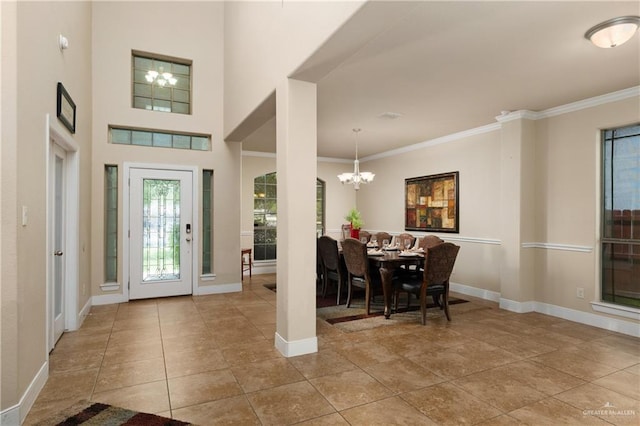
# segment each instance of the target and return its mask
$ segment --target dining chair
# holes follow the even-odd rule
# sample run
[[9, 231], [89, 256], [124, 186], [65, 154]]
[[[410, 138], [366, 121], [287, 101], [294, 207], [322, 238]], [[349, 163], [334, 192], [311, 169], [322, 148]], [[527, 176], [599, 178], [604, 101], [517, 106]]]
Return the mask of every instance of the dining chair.
[[407, 239], [411, 240], [410, 241], [410, 248], [413, 248], [416, 238], [412, 235], [408, 233], [401, 233], [396, 237], [396, 241], [400, 241], [401, 245], [401, 249], [405, 249], [404, 242]]
[[351, 232], [351, 225], [349, 224], [342, 224], [341, 227], [341, 239], [344, 240], [348, 238], [350, 238]]
[[390, 244], [392, 237], [388, 232], [381, 231], [381, 232], [376, 233], [376, 237], [379, 245], [382, 246], [384, 240], [387, 240]]
[[368, 258], [366, 245], [355, 239], [349, 238], [342, 242], [342, 250], [347, 272], [347, 281], [348, 289], [347, 302], [346, 307], [350, 307], [352, 296], [354, 286], [365, 289], [365, 305], [366, 313], [370, 315], [370, 302], [375, 290], [381, 293], [382, 285], [381, 278], [378, 270], [370, 267]]
[[399, 292], [402, 291], [418, 296], [420, 300], [420, 306], [422, 318], [422, 325], [426, 324], [427, 297], [432, 296], [433, 300], [440, 308], [444, 310], [447, 320], [451, 321], [449, 310], [449, 281], [460, 247], [452, 243], [445, 242], [427, 249], [425, 252], [424, 269], [422, 276], [412, 278], [408, 275], [400, 278], [401, 280], [395, 288], [395, 306], [397, 310]]
[[421, 237], [418, 242], [418, 247], [427, 250], [427, 249], [436, 245], [444, 242], [444, 240], [443, 240], [437, 236], [433, 235], [426, 235], [428, 236]]
[[[444, 242], [445, 241], [437, 236], [433, 235], [429, 235], [419, 238], [418, 243], [418, 248], [422, 248], [425, 252], [429, 248], [433, 247]], [[419, 266], [414, 267], [416, 268], [411, 268], [411, 271], [416, 272], [416, 271], [420, 272], [423, 268]]]
[[329, 236], [323, 236], [318, 239], [318, 251], [321, 262], [322, 274], [322, 293], [323, 297], [326, 297], [329, 281], [335, 281], [337, 285], [337, 305], [339, 305], [341, 296], [343, 277], [343, 272], [339, 254], [337, 241]]
[[359, 235], [360, 241], [364, 240], [362, 239], [365, 238], [366, 238], [366, 241], [369, 242], [371, 237], [371, 235], [368, 231], [360, 230]]

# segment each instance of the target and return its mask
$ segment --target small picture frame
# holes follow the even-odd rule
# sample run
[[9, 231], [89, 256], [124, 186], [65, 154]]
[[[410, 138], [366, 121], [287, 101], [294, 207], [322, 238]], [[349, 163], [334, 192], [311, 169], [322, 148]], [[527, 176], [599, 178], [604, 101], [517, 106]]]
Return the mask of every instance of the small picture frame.
[[58, 81], [57, 86], [57, 117], [68, 129], [71, 133], [75, 133], [76, 129], [76, 106], [71, 97], [64, 87], [62, 83]]
[[453, 172], [405, 179], [405, 230], [415, 231], [459, 233], [459, 188], [458, 184], [459, 172]]

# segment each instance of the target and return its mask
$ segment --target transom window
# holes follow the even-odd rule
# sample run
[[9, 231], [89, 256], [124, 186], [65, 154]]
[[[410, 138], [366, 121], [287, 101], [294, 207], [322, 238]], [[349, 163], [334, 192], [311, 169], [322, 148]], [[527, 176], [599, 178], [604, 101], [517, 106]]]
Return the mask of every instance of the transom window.
[[611, 303], [640, 308], [640, 124], [627, 127], [603, 131], [603, 224], [601, 248], [602, 256], [602, 274], [601, 283], [602, 300]]
[[132, 51], [132, 77], [133, 81], [132, 96], [133, 107], [147, 110], [187, 114], [191, 114], [191, 61], [183, 59], [173, 58], [141, 52]]
[[207, 135], [197, 134], [189, 134], [138, 129], [124, 128], [120, 127], [110, 126], [109, 131], [109, 141], [114, 144], [146, 146], [207, 151], [211, 149], [211, 137]]

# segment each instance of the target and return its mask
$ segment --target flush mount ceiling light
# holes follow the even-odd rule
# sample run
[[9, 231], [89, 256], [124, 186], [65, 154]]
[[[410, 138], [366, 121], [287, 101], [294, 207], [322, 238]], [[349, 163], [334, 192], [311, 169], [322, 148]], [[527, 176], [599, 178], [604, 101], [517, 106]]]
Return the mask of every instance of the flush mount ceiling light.
[[163, 88], [167, 83], [173, 86], [177, 83], [177, 79], [169, 72], [164, 72], [164, 67], [159, 67], [158, 71], [150, 70], [146, 73], [145, 78], [149, 83], [156, 83]]
[[594, 26], [585, 33], [585, 38], [589, 40], [595, 45], [602, 48], [610, 48], [618, 46], [624, 43], [633, 37], [640, 25], [640, 17], [636, 16], [625, 16], [610, 19]]
[[343, 173], [337, 176], [342, 184], [348, 183], [349, 184], [353, 184], [355, 190], [358, 190], [361, 183], [364, 184], [372, 182], [374, 178], [375, 174], [368, 172], [360, 172], [359, 168], [358, 151], [358, 133], [362, 130], [358, 128], [354, 128], [353, 130], [355, 137], [355, 143], [356, 149], [355, 154], [354, 169], [353, 173]]

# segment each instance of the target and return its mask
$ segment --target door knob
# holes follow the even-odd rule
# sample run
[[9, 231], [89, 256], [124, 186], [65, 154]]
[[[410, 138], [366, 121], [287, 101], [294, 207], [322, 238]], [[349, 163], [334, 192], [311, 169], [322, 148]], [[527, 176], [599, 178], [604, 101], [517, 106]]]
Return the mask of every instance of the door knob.
[[191, 241], [191, 237], [187, 236], [186, 239], [187, 242], [190, 242]]
[[59, 250], [57, 251], [55, 251], [54, 254], [56, 256], [62, 256], [63, 254], [63, 252]]

